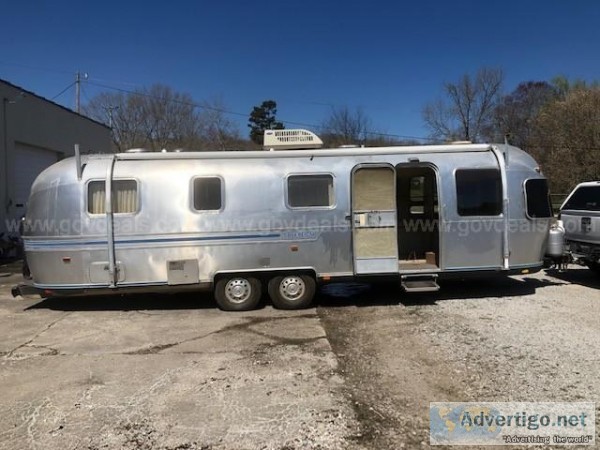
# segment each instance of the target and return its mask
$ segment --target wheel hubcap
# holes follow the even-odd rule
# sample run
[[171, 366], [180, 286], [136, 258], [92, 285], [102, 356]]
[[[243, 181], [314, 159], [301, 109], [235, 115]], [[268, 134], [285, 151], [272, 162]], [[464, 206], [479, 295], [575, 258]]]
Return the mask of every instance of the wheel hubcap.
[[300, 298], [304, 295], [305, 289], [305, 284], [303, 280], [299, 277], [295, 276], [290, 276], [284, 278], [281, 282], [279, 287], [279, 291], [282, 297], [288, 300], [296, 300]]
[[247, 301], [251, 294], [252, 289], [251, 285], [247, 279], [241, 278], [234, 278], [227, 282], [225, 289], [225, 293], [227, 298], [230, 302], [238, 304]]

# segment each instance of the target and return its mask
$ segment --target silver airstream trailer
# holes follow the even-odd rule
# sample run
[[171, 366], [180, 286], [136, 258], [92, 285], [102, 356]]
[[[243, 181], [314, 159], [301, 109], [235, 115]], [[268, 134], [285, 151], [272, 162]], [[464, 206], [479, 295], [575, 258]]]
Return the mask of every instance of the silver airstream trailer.
[[254, 308], [265, 290], [276, 307], [293, 309], [308, 306], [319, 283], [359, 278], [397, 277], [406, 291], [438, 290], [437, 278], [475, 274], [511, 274], [538, 271], [542, 266], [551, 215], [546, 182], [534, 160], [523, 151], [507, 145], [469, 144], [366, 148], [319, 149], [320, 139], [305, 130], [266, 131], [264, 151], [185, 152], [177, 153], [126, 153], [68, 158], [43, 171], [32, 187], [25, 224], [24, 243], [32, 278], [31, 286], [44, 296], [95, 294], [211, 288], [221, 309], [245, 310]]

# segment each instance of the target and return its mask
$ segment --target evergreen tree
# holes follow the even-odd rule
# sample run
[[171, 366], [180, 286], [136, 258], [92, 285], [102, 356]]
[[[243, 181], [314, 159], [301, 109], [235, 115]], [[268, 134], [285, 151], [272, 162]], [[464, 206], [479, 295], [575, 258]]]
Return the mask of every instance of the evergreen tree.
[[249, 135], [251, 140], [257, 144], [263, 145], [264, 131], [271, 129], [284, 129], [285, 127], [283, 123], [276, 120], [277, 105], [275, 101], [271, 100], [266, 100], [259, 106], [255, 106], [250, 114], [248, 126], [251, 130]]

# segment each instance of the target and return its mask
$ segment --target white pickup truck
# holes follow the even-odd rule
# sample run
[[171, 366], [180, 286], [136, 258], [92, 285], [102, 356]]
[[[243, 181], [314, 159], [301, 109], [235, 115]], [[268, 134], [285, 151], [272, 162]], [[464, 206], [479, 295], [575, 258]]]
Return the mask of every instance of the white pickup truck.
[[580, 183], [570, 194], [561, 206], [559, 218], [562, 222], [564, 230], [564, 250], [570, 253], [575, 261], [585, 264], [591, 269], [600, 274], [600, 181]]

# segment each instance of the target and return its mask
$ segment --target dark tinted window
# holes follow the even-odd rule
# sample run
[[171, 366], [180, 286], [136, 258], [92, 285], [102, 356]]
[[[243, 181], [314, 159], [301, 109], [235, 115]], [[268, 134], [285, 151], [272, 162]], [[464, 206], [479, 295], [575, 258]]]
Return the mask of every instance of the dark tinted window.
[[333, 177], [330, 175], [299, 175], [288, 177], [288, 205], [291, 207], [325, 207], [334, 205], [333, 186]]
[[194, 208], [197, 210], [220, 210], [222, 207], [222, 194], [221, 179], [217, 177], [207, 177], [203, 178], [196, 178], [194, 181]]
[[600, 186], [584, 186], [586, 187], [581, 187], [574, 192], [562, 209], [563, 210], [577, 210], [600, 211]]
[[462, 216], [473, 216], [488, 215], [493, 216], [501, 214], [502, 210], [502, 189], [501, 178], [499, 170], [493, 169], [465, 169], [456, 171], [457, 198], [458, 214]]
[[410, 178], [410, 208], [409, 210], [411, 214], [424, 214], [425, 210], [424, 202], [425, 202], [425, 176], [418, 176]]
[[424, 202], [425, 193], [424, 195], [425, 188], [425, 176], [419, 176], [417, 177], [412, 177], [410, 180], [410, 202]]
[[527, 205], [527, 215], [532, 218], [552, 217], [552, 209], [548, 193], [547, 179], [533, 179], [525, 181], [525, 189]]

